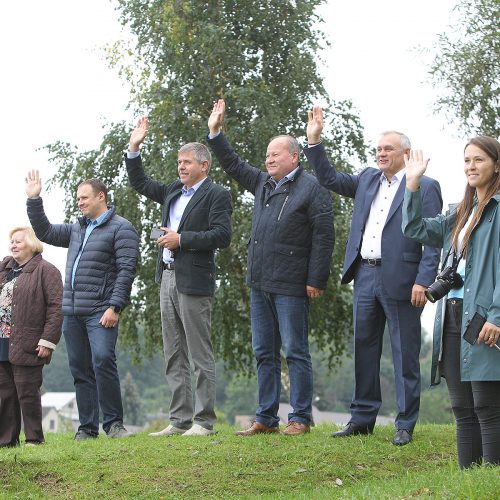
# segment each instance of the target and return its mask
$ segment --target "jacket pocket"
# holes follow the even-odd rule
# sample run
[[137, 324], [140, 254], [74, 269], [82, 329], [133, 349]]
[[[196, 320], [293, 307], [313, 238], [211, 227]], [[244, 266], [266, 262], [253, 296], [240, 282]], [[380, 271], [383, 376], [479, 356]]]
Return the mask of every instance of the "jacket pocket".
[[282, 282], [297, 284], [305, 283], [307, 278], [309, 250], [292, 245], [280, 244], [276, 244], [274, 258], [272, 275], [274, 280]]
[[198, 258], [194, 259], [193, 260], [193, 265], [196, 266], [208, 268], [211, 268], [211, 263], [210, 261]]
[[402, 256], [402, 260], [406, 262], [410, 262], [419, 263], [421, 259], [421, 254], [408, 252], [403, 252]]
[[209, 257], [203, 258], [198, 255], [192, 262], [193, 266], [193, 270], [197, 275], [200, 283], [207, 283], [212, 282], [215, 278], [215, 266]]
[[36, 350], [39, 341], [41, 337], [42, 333], [39, 329], [35, 328], [24, 328], [21, 335], [17, 335], [22, 347], [23, 351], [29, 354], [36, 355]]
[[104, 275], [103, 280], [101, 286], [99, 290], [99, 298], [102, 300], [105, 296], [106, 287], [107, 281], [107, 275]]
[[492, 302], [491, 299], [488, 299], [485, 297], [478, 296], [475, 304], [477, 312], [483, 316], [483, 317], [487, 317], [487, 313], [490, 307]]

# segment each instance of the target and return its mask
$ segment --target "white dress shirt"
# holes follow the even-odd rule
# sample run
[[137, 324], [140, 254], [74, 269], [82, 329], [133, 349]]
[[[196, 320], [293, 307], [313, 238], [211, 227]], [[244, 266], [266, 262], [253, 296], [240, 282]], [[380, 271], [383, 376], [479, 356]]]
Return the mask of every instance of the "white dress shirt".
[[402, 169], [393, 176], [389, 183], [385, 175], [381, 172], [380, 181], [380, 186], [371, 206], [370, 212], [365, 227], [361, 248], [361, 255], [362, 259], [379, 259], [382, 257], [381, 252], [381, 235], [386, 222], [389, 211], [397, 191], [405, 174], [405, 169]]
[[[176, 232], [178, 231], [179, 225], [184, 211], [192, 197], [206, 179], [206, 177], [190, 188], [183, 186], [182, 188], [181, 195], [170, 204], [169, 215], [169, 219], [167, 225], [168, 228]], [[169, 249], [165, 248], [163, 250], [163, 261], [166, 263], [175, 261], [174, 260], [172, 253]]]

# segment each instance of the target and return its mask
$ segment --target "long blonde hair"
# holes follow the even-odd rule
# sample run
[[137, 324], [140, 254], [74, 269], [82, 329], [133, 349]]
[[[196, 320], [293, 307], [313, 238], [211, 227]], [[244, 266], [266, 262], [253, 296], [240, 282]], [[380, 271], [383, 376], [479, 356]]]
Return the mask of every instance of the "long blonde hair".
[[465, 233], [462, 243], [462, 248], [458, 249], [458, 240], [460, 232], [466, 224], [472, 212], [477, 199], [476, 196], [476, 189], [467, 184], [463, 200], [460, 203], [457, 208], [455, 221], [451, 239], [451, 243], [457, 254], [462, 251], [466, 254], [467, 248], [471, 233], [474, 228], [479, 221], [485, 208], [493, 196], [500, 192], [500, 177], [499, 173], [500, 167], [500, 145], [499, 141], [491, 137], [485, 136], [479, 136], [470, 140], [465, 146], [464, 151], [469, 145], [473, 145], [481, 149], [487, 156], [493, 160], [495, 169], [486, 192], [484, 199], [478, 202], [476, 211]]

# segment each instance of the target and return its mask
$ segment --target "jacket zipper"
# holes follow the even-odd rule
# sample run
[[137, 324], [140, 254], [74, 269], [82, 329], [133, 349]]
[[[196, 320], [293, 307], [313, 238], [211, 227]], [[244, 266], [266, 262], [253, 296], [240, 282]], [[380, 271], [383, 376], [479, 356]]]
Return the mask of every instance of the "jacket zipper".
[[277, 220], [279, 221], [281, 217], [283, 211], [288, 200], [289, 195], [287, 195], [282, 206], [278, 216], [278, 219]]

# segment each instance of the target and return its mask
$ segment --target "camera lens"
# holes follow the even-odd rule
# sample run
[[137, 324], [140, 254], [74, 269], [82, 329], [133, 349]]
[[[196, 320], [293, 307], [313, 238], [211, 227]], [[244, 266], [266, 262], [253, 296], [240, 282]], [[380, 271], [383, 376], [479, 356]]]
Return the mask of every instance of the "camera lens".
[[426, 298], [432, 303], [434, 303], [442, 298], [450, 291], [452, 287], [450, 282], [446, 280], [441, 279], [437, 279], [433, 284], [429, 286], [425, 293]]

